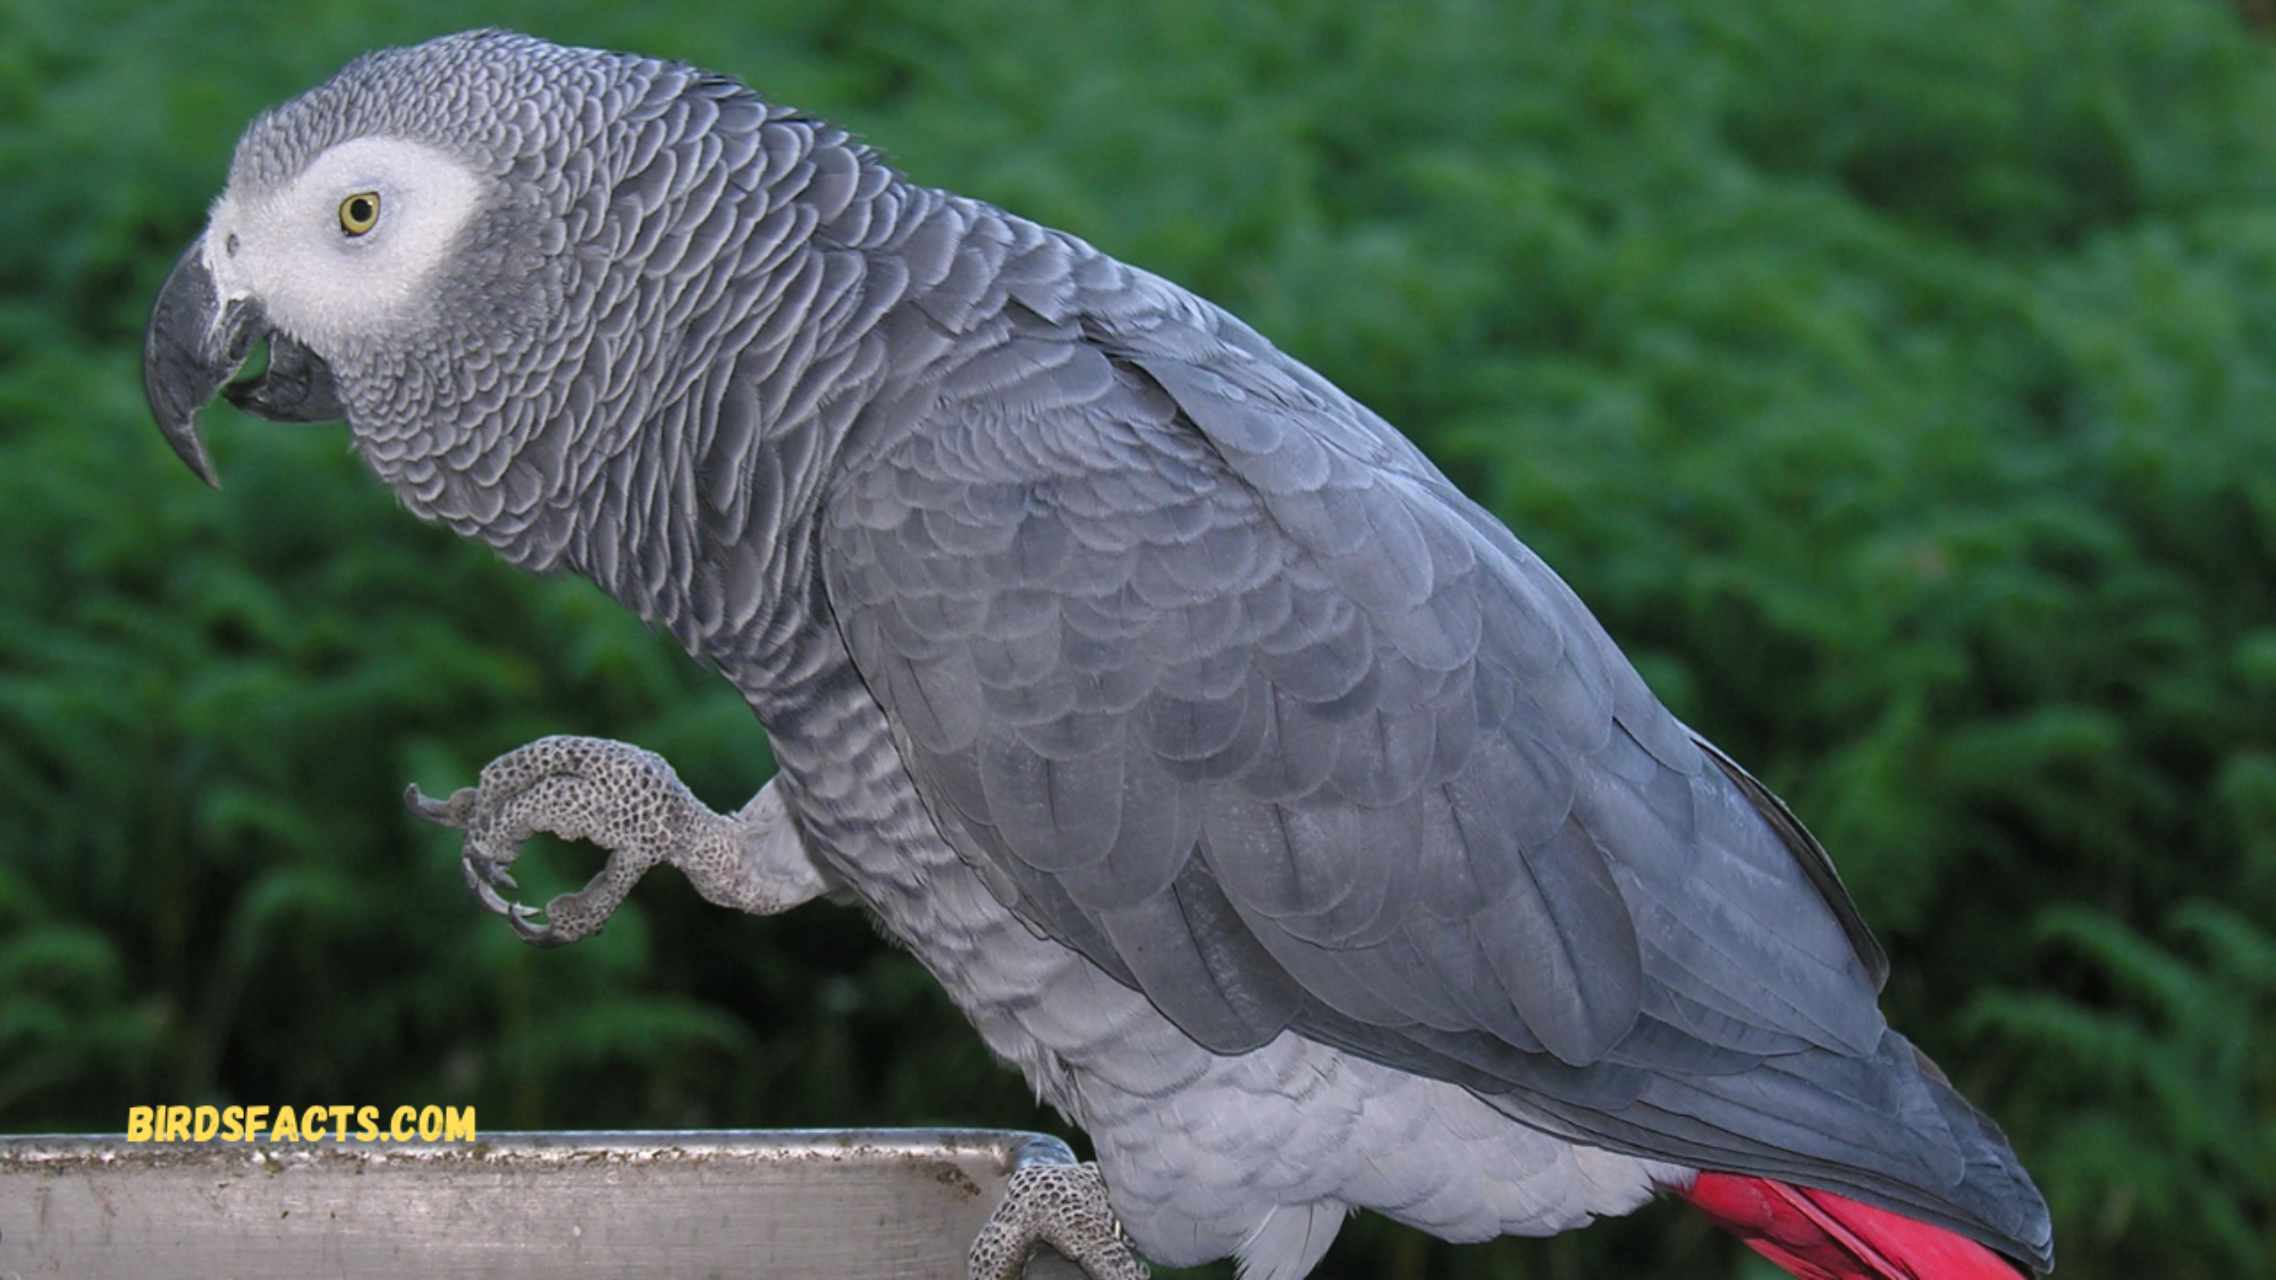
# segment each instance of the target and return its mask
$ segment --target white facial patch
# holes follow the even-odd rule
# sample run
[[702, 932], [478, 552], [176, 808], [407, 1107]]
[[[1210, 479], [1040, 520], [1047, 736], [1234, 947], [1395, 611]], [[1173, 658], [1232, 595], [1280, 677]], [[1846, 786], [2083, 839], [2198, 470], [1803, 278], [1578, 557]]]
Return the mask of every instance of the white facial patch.
[[[225, 192], [213, 210], [203, 244], [204, 260], [224, 299], [257, 298], [273, 324], [323, 354], [418, 314], [436, 272], [445, 265], [453, 239], [477, 209], [485, 184], [476, 174], [448, 154], [424, 145], [392, 138], [359, 138], [327, 149], [284, 188], [256, 193]], [[374, 202], [376, 216], [360, 235], [343, 226], [342, 203], [360, 199]], [[360, 223], [365, 207], [359, 205], [349, 223]]]

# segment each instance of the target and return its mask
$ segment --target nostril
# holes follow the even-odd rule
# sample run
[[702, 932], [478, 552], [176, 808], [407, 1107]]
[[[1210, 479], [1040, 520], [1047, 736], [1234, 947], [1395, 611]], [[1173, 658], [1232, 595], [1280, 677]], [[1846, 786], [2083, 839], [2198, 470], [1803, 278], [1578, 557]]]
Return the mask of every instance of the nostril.
[[237, 255], [239, 248], [239, 241], [236, 233], [229, 233], [225, 238], [225, 254], [232, 258]]

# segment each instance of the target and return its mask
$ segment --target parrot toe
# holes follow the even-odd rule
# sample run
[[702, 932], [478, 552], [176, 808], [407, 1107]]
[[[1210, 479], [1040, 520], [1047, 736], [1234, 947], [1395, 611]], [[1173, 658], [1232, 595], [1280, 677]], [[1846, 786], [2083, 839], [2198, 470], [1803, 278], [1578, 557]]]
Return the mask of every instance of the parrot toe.
[[[460, 865], [469, 890], [487, 911], [503, 917], [522, 940], [544, 948], [565, 945], [596, 933], [646, 871], [683, 849], [691, 831], [713, 816], [696, 801], [661, 757], [628, 744], [595, 738], [549, 736], [503, 754], [484, 767], [478, 784], [437, 801], [414, 785], [405, 792], [406, 807], [418, 817], [463, 832]], [[522, 842], [537, 831], [592, 842], [609, 850], [609, 861], [581, 890], [556, 896], [540, 910], [514, 899], [518, 884], [508, 869], [520, 856]]]
[[1040, 1245], [1050, 1245], [1089, 1280], [1146, 1280], [1151, 1273], [1132, 1247], [1108, 1201], [1106, 1184], [1095, 1163], [1031, 1165], [1012, 1175], [1001, 1202], [972, 1245], [968, 1263], [969, 1280], [1019, 1280], [1028, 1273], [1029, 1255]]

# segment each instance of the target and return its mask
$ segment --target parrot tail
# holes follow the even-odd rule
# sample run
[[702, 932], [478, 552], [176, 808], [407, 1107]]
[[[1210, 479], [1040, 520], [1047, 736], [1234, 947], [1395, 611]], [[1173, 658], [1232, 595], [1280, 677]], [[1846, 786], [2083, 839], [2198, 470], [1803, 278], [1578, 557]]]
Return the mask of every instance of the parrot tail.
[[1927, 1224], [1829, 1192], [1748, 1175], [1704, 1172], [1681, 1195], [1753, 1250], [1802, 1280], [2018, 1280], [2025, 1273], [1987, 1247], [1945, 1228]]

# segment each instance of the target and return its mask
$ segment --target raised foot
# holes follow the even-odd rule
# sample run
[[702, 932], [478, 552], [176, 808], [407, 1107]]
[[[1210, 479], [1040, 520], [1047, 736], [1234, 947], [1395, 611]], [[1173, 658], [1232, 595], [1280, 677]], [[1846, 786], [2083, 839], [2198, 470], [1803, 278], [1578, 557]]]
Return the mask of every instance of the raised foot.
[[[404, 798], [412, 813], [464, 833], [461, 863], [468, 886], [488, 909], [505, 917], [524, 939], [541, 946], [562, 945], [596, 933], [649, 867], [682, 853], [700, 834], [727, 821], [698, 802], [660, 756], [629, 744], [594, 738], [553, 735], [499, 756], [481, 771], [478, 785], [439, 801], [410, 786]], [[606, 865], [580, 890], [555, 896], [541, 912], [509, 898], [518, 886], [509, 871], [525, 839], [537, 831], [593, 842], [611, 851]]]
[[1088, 1280], [1146, 1280], [1150, 1273], [1132, 1248], [1108, 1202], [1106, 1186], [1096, 1164], [1029, 1165], [1012, 1174], [1001, 1202], [970, 1248], [969, 1280], [1020, 1280], [1029, 1255], [1038, 1244], [1049, 1244], [1081, 1269]]

